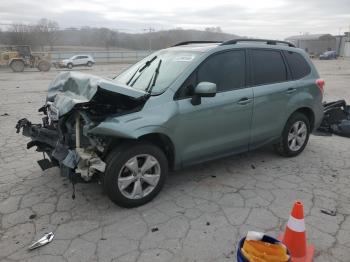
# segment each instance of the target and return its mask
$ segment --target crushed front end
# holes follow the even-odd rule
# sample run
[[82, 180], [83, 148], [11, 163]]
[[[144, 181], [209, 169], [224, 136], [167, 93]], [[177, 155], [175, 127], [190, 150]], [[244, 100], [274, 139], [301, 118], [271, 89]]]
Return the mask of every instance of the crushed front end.
[[18, 134], [22, 128], [23, 135], [31, 138], [31, 140], [27, 145], [28, 149], [36, 146], [36, 151], [43, 153], [44, 159], [38, 161], [38, 163], [43, 170], [56, 166], [61, 169], [61, 173], [76, 181], [77, 174], [85, 181], [89, 181], [97, 174], [101, 174], [105, 171], [106, 165], [104, 160], [113, 140], [112, 138], [101, 135], [88, 133], [90, 130], [98, 125], [109, 117], [116, 117], [120, 115], [140, 110], [145, 102], [144, 93], [131, 90], [127, 87], [116, 84], [109, 80], [74, 72], [59, 74], [49, 87], [47, 99], [45, 105], [38, 110], [43, 114], [42, 123], [38, 124], [34, 124], [25, 118], [18, 121], [16, 128]]
[[106, 147], [107, 139], [96, 137], [90, 135], [84, 134], [84, 130], [91, 128], [94, 124], [86, 112], [76, 110], [73, 113], [59, 119], [53, 119], [53, 115], [49, 104], [40, 109], [45, 113], [41, 124], [32, 124], [29, 120], [25, 119], [19, 120], [16, 126], [18, 132], [23, 128], [23, 135], [32, 139], [27, 145], [28, 149], [36, 145], [37, 152], [42, 152], [48, 157], [38, 161], [38, 163], [43, 170], [55, 166], [59, 166], [64, 173], [68, 174], [69, 170], [79, 174], [85, 181], [89, 181], [95, 174], [99, 172], [103, 173], [105, 169], [105, 163], [101, 158]]

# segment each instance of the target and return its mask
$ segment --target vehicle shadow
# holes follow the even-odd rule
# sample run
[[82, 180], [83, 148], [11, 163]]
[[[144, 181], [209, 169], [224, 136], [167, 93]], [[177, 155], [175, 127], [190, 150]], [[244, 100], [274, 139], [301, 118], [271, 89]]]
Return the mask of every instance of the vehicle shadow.
[[[237, 179], [237, 185], [248, 182], [251, 178], [252, 175], [259, 175], [264, 176], [269, 168], [269, 166], [278, 166], [282, 158], [274, 152], [271, 146], [268, 146], [254, 151], [231, 156], [191, 166], [180, 170], [170, 171], [164, 187], [156, 198], [145, 206], [152, 205], [161, 201], [166, 201], [170, 198], [181, 194], [178, 192], [190, 192], [197, 186], [205, 185], [207, 190], [211, 190], [210, 187], [214, 189], [222, 185], [229, 186], [231, 184], [235, 186], [235, 179]], [[114, 205], [103, 191], [101, 183], [97, 182], [98, 183], [80, 183], [76, 185], [77, 191], [77, 199], [79, 196], [90, 197], [94, 194], [97, 199], [103, 198], [107, 202]]]

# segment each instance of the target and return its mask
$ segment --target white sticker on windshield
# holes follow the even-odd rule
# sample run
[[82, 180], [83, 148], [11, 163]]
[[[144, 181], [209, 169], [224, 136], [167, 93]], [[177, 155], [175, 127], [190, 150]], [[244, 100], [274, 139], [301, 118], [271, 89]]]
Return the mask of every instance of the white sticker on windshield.
[[176, 62], [189, 62], [193, 60], [194, 58], [194, 56], [181, 56], [177, 57], [173, 60]]

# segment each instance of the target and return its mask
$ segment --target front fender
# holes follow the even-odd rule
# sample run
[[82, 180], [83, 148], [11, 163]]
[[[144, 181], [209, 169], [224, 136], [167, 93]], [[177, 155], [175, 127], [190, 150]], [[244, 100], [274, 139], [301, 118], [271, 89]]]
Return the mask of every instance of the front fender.
[[143, 135], [153, 133], [160, 133], [172, 137], [172, 131], [162, 125], [167, 121], [162, 117], [157, 116], [145, 117], [136, 117], [138, 116], [132, 118], [128, 117], [124, 117], [114, 118], [108, 119], [100, 124], [94, 128], [88, 131], [88, 133], [92, 134], [131, 139], [136, 139]]
[[[144, 107], [141, 111], [115, 117], [111, 117], [102, 122], [88, 132], [92, 134], [101, 135], [131, 139], [136, 139], [143, 135], [153, 133], [161, 133], [166, 135], [172, 139], [173, 135], [172, 129], [167, 126], [169, 122], [177, 112], [177, 105], [171, 101], [166, 103], [157, 102], [157, 99], [161, 99], [161, 97], [151, 97]], [[157, 106], [148, 106], [148, 102], [151, 105], [157, 104]]]

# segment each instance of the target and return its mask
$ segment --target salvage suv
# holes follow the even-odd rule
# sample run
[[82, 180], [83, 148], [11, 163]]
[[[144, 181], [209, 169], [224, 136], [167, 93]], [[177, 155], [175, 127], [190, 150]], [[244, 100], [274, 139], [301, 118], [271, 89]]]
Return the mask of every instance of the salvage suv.
[[23, 128], [23, 135], [30, 137], [27, 148], [35, 147], [49, 157], [37, 162], [44, 169], [58, 165], [62, 172], [72, 179], [81, 178], [88, 181], [95, 177], [99, 178], [109, 198], [119, 206], [134, 207], [147, 203], [157, 195], [164, 184], [169, 169], [175, 170], [190, 165], [255, 149], [268, 144], [273, 144], [279, 154], [288, 157], [296, 156], [304, 150], [312, 130], [318, 127], [323, 117], [322, 99], [324, 83], [306, 53], [287, 42], [270, 40], [245, 39], [222, 42], [185, 42], [154, 53], [130, 67], [113, 79], [106, 79], [77, 72], [65, 72], [58, 75], [50, 85], [45, 105], [38, 110], [44, 114], [43, 124], [33, 124], [25, 118], [18, 121], [17, 132]]

